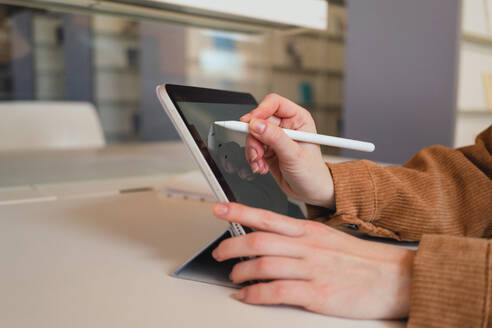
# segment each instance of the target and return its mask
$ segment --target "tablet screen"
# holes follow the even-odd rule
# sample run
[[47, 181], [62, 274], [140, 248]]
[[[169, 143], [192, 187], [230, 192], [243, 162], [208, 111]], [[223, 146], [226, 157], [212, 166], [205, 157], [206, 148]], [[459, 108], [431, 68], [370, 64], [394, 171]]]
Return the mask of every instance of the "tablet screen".
[[282, 214], [297, 218], [305, 218], [297, 204], [292, 203], [278, 186], [271, 174], [264, 175], [254, 174], [251, 170], [245, 156], [245, 144], [246, 134], [229, 130], [214, 124], [215, 121], [236, 120], [256, 107], [257, 103], [251, 95], [247, 94], [207, 89], [167, 85], [166, 88], [172, 100], [182, 117], [190, 132], [229, 200], [249, 206], [270, 210]]

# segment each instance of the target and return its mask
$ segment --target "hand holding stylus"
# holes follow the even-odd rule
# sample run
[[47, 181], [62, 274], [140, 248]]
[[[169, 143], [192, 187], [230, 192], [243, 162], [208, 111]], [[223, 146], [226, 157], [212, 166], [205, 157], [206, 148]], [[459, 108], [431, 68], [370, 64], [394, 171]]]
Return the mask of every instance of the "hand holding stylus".
[[319, 145], [308, 143], [298, 143], [289, 138], [282, 128], [307, 132], [316, 133], [315, 123], [308, 111], [287, 99], [275, 94], [270, 94], [262, 101], [256, 109], [241, 118], [241, 121], [249, 124], [249, 133], [246, 139], [246, 156], [253, 172], [263, 174], [271, 172], [279, 185], [286, 194], [292, 198], [301, 200], [311, 204], [330, 208], [334, 208], [334, 191], [333, 182], [330, 171], [324, 163]]
[[[283, 128], [282, 129], [288, 137], [295, 141], [329, 146], [348, 149], [366, 152], [372, 152], [375, 148], [374, 144], [367, 142], [343, 138], [295, 130], [287, 129]], [[217, 121], [213, 124], [238, 132], [249, 133], [249, 123], [231, 120], [229, 121]]]

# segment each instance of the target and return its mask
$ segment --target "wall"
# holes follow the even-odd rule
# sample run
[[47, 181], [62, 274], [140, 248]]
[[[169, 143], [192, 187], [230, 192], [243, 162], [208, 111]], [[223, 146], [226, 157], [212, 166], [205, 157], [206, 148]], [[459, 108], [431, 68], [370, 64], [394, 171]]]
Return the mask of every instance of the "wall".
[[366, 154], [344, 151], [343, 155], [402, 164], [420, 149], [433, 144], [442, 144], [450, 147], [453, 143], [456, 103], [456, 76], [458, 57], [458, 36], [460, 24], [460, 0], [454, 0], [350, 0], [348, 4], [348, 21], [346, 82], [345, 95], [346, 103], [344, 116], [343, 133], [344, 137], [373, 141], [376, 145], [376, 151], [371, 154]]

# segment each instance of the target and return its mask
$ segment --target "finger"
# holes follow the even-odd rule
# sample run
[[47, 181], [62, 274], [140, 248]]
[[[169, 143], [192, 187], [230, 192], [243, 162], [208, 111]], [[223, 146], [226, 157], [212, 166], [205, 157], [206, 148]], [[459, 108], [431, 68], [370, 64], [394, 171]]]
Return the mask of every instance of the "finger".
[[280, 256], [300, 258], [304, 257], [306, 254], [306, 247], [293, 238], [276, 234], [264, 232], [254, 232], [227, 239], [221, 242], [217, 248], [212, 252], [212, 256], [219, 262], [231, 259], [246, 257], [263, 256]]
[[257, 173], [262, 174], [262, 173], [264, 170], [265, 163], [264, 160], [259, 160], [257, 161], [259, 168], [259, 169]]
[[246, 145], [245, 150], [246, 154], [246, 158], [248, 162], [252, 162], [263, 157], [265, 151], [263, 147], [263, 144], [261, 143], [254, 137], [250, 134], [248, 134], [246, 138]]
[[259, 164], [256, 160], [255, 162], [252, 162], [251, 165], [251, 169], [253, 173], [255, 173], [259, 172], [260, 168]]
[[266, 161], [264, 159], [260, 159], [256, 161], [258, 163], [259, 169], [257, 173], [261, 175], [267, 174], [265, 173], [268, 172], [267, 165]]
[[261, 283], [245, 287], [236, 294], [237, 299], [250, 304], [267, 304], [271, 305], [276, 304], [282, 304], [299, 306], [304, 307], [308, 307], [313, 301], [315, 293], [310, 283], [306, 281], [277, 280], [267, 283]]
[[302, 149], [297, 143], [287, 136], [285, 132], [279, 127], [262, 119], [252, 119], [249, 124], [249, 131], [258, 141], [271, 147], [281, 162], [293, 162], [298, 160]]
[[271, 147], [267, 147], [264, 151], [263, 158], [267, 160], [269, 160], [271, 158], [275, 157], [275, 152]]
[[298, 114], [303, 114], [307, 111], [300, 106], [289, 100], [276, 94], [268, 94], [264, 99], [258, 106], [257, 108], [250, 113], [249, 119], [255, 118], [266, 119], [274, 115], [280, 118], [285, 118], [292, 117]]
[[243, 122], [249, 123], [249, 122], [251, 119], [251, 115], [252, 114], [248, 113], [244, 115], [239, 119], [239, 120]]
[[248, 281], [264, 279], [272, 280], [283, 279], [295, 280], [306, 279], [310, 279], [310, 271], [307, 267], [307, 262], [303, 260], [291, 258], [270, 256], [264, 256], [262, 257], [240, 262], [235, 265], [230, 275], [231, 280], [235, 283], [239, 284]]
[[213, 214], [219, 218], [232, 222], [236, 222], [255, 229], [263, 231], [276, 233], [287, 236], [296, 237], [304, 235], [304, 221], [287, 217], [273, 212], [250, 207], [236, 203], [218, 203], [213, 208]]
[[282, 122], [282, 119], [277, 117], [278, 116], [271, 116], [267, 118], [268, 121], [278, 126], [280, 126]]
[[282, 187], [282, 183], [284, 180], [282, 173], [280, 170], [278, 163], [278, 159], [276, 157], [272, 157], [270, 158], [264, 160], [266, 160], [269, 171], [275, 179], [279, 185], [281, 187]]
[[265, 160], [264, 163], [264, 172], [263, 170], [262, 174], [265, 175], [269, 172], [269, 166], [267, 162]]

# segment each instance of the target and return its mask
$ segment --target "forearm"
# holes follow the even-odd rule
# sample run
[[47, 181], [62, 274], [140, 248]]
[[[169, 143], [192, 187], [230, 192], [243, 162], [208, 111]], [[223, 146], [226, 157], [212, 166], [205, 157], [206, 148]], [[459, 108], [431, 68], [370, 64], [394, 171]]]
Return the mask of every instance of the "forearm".
[[437, 146], [424, 149], [402, 167], [382, 167], [370, 161], [360, 161], [337, 164], [328, 164], [333, 177], [335, 193], [336, 212], [328, 218], [329, 225], [336, 225], [344, 223], [356, 224], [361, 231], [374, 235], [405, 240], [419, 240], [423, 234], [431, 233], [481, 237], [490, 235], [492, 231], [490, 212], [492, 214], [492, 182], [488, 169], [492, 170], [492, 159], [487, 147], [492, 148], [492, 135], [489, 128], [489, 134], [484, 136], [486, 142], [479, 140], [474, 148], [463, 151]]

